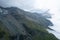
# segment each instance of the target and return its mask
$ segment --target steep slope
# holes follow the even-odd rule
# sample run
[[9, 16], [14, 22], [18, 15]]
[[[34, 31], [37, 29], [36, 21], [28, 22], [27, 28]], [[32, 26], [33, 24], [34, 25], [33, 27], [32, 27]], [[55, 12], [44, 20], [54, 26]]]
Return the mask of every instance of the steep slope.
[[34, 14], [27, 12], [24, 11], [18, 8], [14, 7], [6, 8], [0, 7], [0, 40], [59, 40], [52, 34], [47, 32], [49, 31], [45, 30], [50, 27], [47, 26], [52, 25], [52, 23], [48, 20], [45, 18], [41, 16], [38, 17]]

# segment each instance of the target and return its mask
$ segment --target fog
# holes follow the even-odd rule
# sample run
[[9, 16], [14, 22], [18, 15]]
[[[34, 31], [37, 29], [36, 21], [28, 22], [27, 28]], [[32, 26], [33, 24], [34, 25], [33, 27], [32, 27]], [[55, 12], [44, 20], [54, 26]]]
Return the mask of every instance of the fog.
[[33, 7], [40, 9], [50, 9], [49, 13], [50, 12], [51, 15], [52, 13], [52, 18], [49, 20], [55, 25], [49, 28], [51, 28], [56, 31], [52, 31], [48, 30], [49, 32], [54, 34], [56, 37], [60, 39], [60, 0], [36, 0], [36, 4], [35, 2], [36, 5]]
[[13, 6], [18, 7], [22, 9], [26, 9], [29, 10], [33, 9], [33, 6], [35, 1], [33, 0], [0, 0], [0, 6], [6, 7], [10, 7]]

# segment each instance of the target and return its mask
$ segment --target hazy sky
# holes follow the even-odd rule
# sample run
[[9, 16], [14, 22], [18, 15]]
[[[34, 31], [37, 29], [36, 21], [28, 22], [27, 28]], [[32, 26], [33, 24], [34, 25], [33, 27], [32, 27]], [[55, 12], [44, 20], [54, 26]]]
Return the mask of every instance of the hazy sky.
[[44, 8], [50, 8], [50, 9], [58, 7], [59, 8], [60, 8], [59, 4], [60, 6], [60, 0], [0, 0], [0, 5], [5, 6], [5, 7], [8, 6], [16, 6], [27, 9], [35, 7], [33, 8], [41, 8], [39, 9]]
[[16, 6], [23, 9], [32, 9], [35, 1], [33, 0], [0, 0], [0, 5], [6, 7], [10, 6], [8, 7], [12, 6]]
[[60, 8], [59, 4], [60, 6], [60, 1], [58, 0], [0, 0], [0, 5], [5, 6], [3, 7], [12, 6], [16, 6], [20, 8], [27, 9], [40, 8], [40, 9], [45, 8], [43, 9], [47, 8], [51, 9], [54, 8], [52, 9]]

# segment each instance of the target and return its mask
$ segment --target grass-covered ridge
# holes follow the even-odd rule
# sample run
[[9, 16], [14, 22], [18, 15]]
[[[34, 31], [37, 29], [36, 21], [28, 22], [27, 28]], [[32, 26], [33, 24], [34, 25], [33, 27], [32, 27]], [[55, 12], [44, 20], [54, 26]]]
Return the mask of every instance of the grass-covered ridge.
[[[28, 29], [26, 29], [27, 32], [32, 35], [31, 36], [32, 36], [32, 40], [58, 40], [53, 34], [47, 32], [46, 29], [41, 26], [40, 25], [33, 22], [31, 20], [30, 22], [27, 21], [25, 24], [22, 25], [27, 26]], [[3, 26], [0, 21], [0, 38], [4, 37], [5, 38], [5, 40], [9, 40], [9, 34], [8, 31], [5, 31], [5, 29], [2, 28]], [[28, 30], [28, 31], [27, 30]]]
[[[27, 20], [25, 24], [26, 24], [26, 26], [32, 30], [33, 32], [33, 30], [37, 32], [33, 34], [34, 36], [32, 38], [32, 40], [58, 40], [55, 36], [47, 31], [45, 27], [35, 22], [28, 20]], [[34, 34], [35, 34], [36, 35], [34, 35]]]

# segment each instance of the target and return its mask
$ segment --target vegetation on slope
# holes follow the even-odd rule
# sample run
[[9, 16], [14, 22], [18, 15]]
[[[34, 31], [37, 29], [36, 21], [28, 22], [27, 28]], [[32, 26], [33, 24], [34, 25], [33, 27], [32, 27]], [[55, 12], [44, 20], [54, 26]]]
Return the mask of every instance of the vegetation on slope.
[[[33, 30], [31, 31], [33, 32], [30, 31], [32, 35], [33, 35], [32, 38], [32, 40], [58, 40], [55, 36], [47, 31], [46, 32], [46, 28], [45, 28], [41, 25], [32, 21], [28, 21], [30, 20], [26, 21], [26, 23], [25, 23], [28, 28], [31, 28], [27, 30]], [[35, 34], [35, 35], [34, 36], [34, 34]], [[28, 32], [29, 32], [29, 31], [28, 31]]]
[[[26, 31], [33, 37], [30, 39], [35, 40], [59, 40], [52, 34], [47, 32], [45, 28], [42, 26], [40, 26], [40, 25], [29, 20], [28, 21], [27, 20], [25, 24], [23, 23], [22, 25], [25, 27]], [[3, 40], [9, 40], [9, 33], [6, 31], [4, 31], [6, 30], [2, 28], [3, 26], [0, 21], [0, 38], [4, 38], [2, 37], [6, 38]], [[23, 38], [24, 38], [24, 37], [23, 36]]]
[[[6, 28], [5, 30], [5, 25], [3, 25], [3, 24], [0, 20], [0, 40], [2, 40], [2, 39], [5, 40], [9, 40], [9, 39], [8, 36], [9, 38], [9, 33], [8, 32]], [[4, 38], [5, 39], [3, 39], [3, 38]]]

